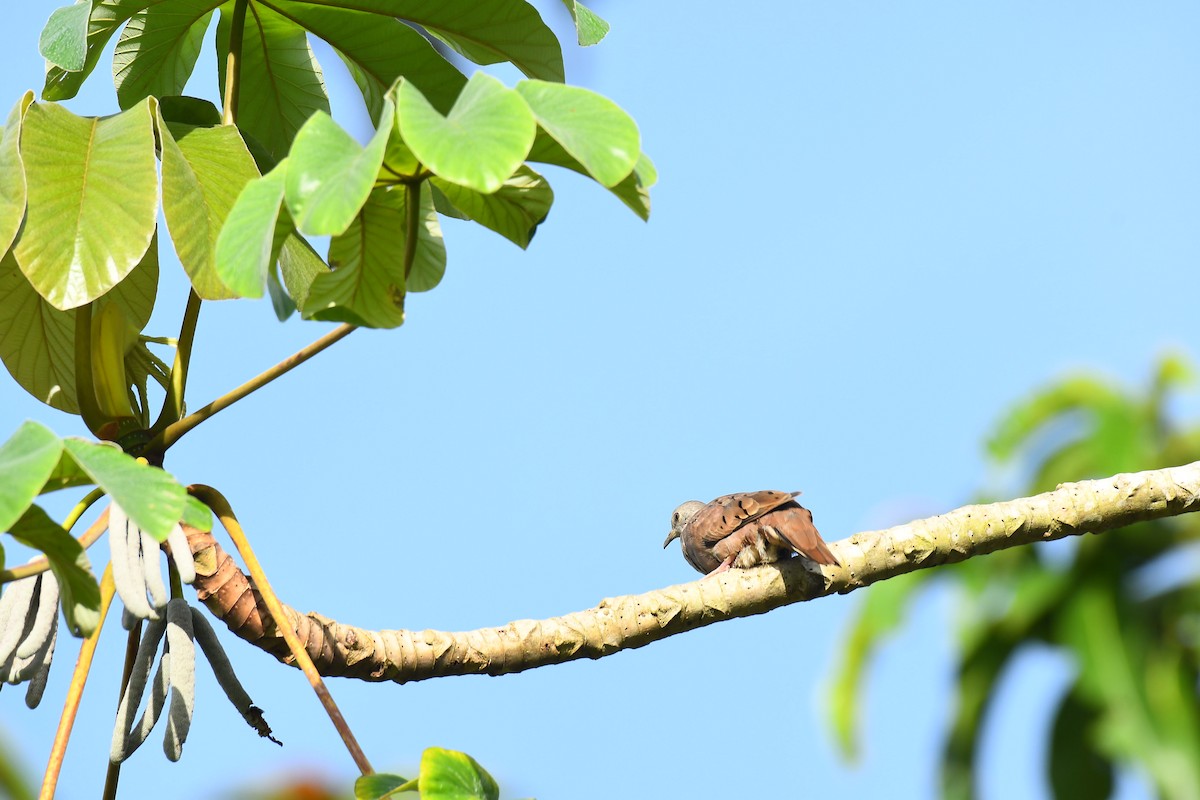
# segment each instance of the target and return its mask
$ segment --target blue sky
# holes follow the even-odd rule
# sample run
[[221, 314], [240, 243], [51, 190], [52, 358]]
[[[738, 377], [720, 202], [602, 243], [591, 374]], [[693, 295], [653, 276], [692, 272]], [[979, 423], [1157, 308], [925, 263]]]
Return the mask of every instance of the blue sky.
[[[199, 428], [170, 453], [167, 467], [183, 481], [217, 485], [237, 509], [278, 592], [292, 605], [367, 627], [464, 629], [557, 615], [696, 577], [676, 550], [661, 551], [670, 512], [680, 501], [757, 488], [800, 489], [827, 540], [957, 507], [992, 478], [980, 444], [1005, 407], [1068, 370], [1093, 369], [1141, 385], [1155, 357], [1171, 346], [1198, 357], [1195, 278], [1200, 246], [1200, 9], [1190, 3], [772, 3], [729, 12], [728, 4], [663, 2], [597, 5], [614, 30], [598, 48], [567, 47], [568, 78], [610, 96], [635, 116], [660, 175], [651, 223], [644, 225], [606, 192], [572, 175], [550, 171], [558, 201], [527, 253], [486, 231], [446, 222], [449, 269], [438, 289], [409, 299], [407, 325], [394, 332], [363, 331]], [[866, 687], [863, 761], [852, 767], [837, 759], [821, 701], [858, 595], [830, 598], [700, 630], [635, 651], [506, 677], [440, 679], [403, 687], [332, 680], [331, 689], [376, 767], [409, 771], [430, 744], [469, 751], [499, 779], [506, 797], [655, 797], [932, 796], [949, 686], [954, 596], [936, 591], [915, 605], [907, 625], [873, 665]], [[158, 733], [122, 770], [126, 795], [200, 798], [300, 769], [349, 778], [354, 770], [300, 674], [224, 635], [242, 680], [286, 746], [280, 751], [245, 728], [202, 666], [196, 718], [181, 764], [162, 758]], [[1053, 700], [1071, 668], [1043, 651], [1020, 659], [984, 734], [983, 798], [1048, 796], [1040, 760]], [[327, 325], [275, 321], [267, 303], [229, 302], [203, 308], [188, 399], [195, 408], [318, 337]], [[60, 797], [93, 797], [103, 779], [125, 637], [107, 629], [70, 748]], [[62, 641], [43, 708], [28, 713], [16, 691], [0, 696], [4, 732], [41, 771], [76, 650]], [[42, 85], [36, 35], [53, 5], [17, 4], [1, 36], [0, 102]], [[9, 432], [31, 416], [68, 435], [82, 427], [0, 380], [0, 427]], [[179, 268], [165, 268], [151, 333], [174, 336], [186, 291]], [[335, 57], [319, 50], [340, 119], [362, 137], [364, 113]], [[116, 111], [106, 60], [70, 107], [79, 114]], [[192, 93], [214, 94], [212, 49], [202, 54]], [[1136, 776], [1124, 777], [1121, 798], [1148, 796]], [[559, 3], [537, 4], [565, 34]]]

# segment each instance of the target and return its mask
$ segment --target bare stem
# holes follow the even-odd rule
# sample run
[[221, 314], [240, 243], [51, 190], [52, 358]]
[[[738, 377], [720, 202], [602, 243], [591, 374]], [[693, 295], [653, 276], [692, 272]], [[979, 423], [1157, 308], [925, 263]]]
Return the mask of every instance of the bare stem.
[[[138, 619], [128, 634], [126, 651], [117, 706], [124, 698], [124, 694], [129, 683], [140, 641], [142, 629], [142, 620]], [[115, 800], [119, 779], [121, 763], [114, 763], [110, 761], [106, 774], [106, 780], [102, 795], [102, 800]]]
[[[174, 361], [170, 373], [170, 380], [163, 406], [158, 419], [153, 426], [153, 430], [160, 431], [181, 418], [182, 414], [187, 377], [199, 313], [202, 301], [193, 289], [189, 293], [177, 342]], [[162, 453], [156, 453], [160, 458]]]
[[114, 592], [111, 564], [104, 572], [100, 585], [100, 615], [95, 629], [82, 645], [71, 681], [43, 780], [38, 800], [51, 800], [55, 793], [67, 746], [91, 666], [97, 644]]
[[372, 774], [373, 770], [347, 723], [286, 615], [282, 605], [270, 584], [227, 500], [220, 492], [209, 486], [197, 484], [189, 487], [188, 492], [207, 505], [219, 519], [238, 549], [254, 583], [270, 613], [276, 627], [285, 640], [296, 663], [305, 674], [362, 775]]
[[184, 435], [202, 422], [303, 363], [355, 330], [357, 326], [344, 324], [250, 380], [182, 419], [167, 426], [147, 447], [148, 452], [164, 452], [172, 446]]
[[240, 94], [241, 55], [248, 0], [236, 0], [232, 15], [229, 48], [226, 61], [225, 86], [223, 116], [223, 123], [229, 125], [236, 124]]

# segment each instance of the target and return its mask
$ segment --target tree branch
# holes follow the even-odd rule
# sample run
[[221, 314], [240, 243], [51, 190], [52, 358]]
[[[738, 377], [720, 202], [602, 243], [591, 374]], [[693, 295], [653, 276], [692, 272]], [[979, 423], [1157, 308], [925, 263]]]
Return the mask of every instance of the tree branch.
[[[521, 620], [468, 632], [388, 630], [373, 631], [345, 625], [312, 612], [303, 615], [285, 605], [285, 613], [322, 675], [401, 683], [449, 675], [480, 674], [499, 675], [582, 658], [595, 659], [724, 620], [764, 613], [777, 607], [836, 593], [846, 593], [897, 575], [959, 561], [1009, 547], [1088, 533], [1100, 533], [1138, 522], [1200, 511], [1200, 461], [1188, 465], [1062, 485], [1053, 492], [995, 504], [966, 506], [938, 516], [879, 531], [861, 532], [830, 546], [843, 566], [818, 572], [798, 559], [748, 570], [732, 569], [721, 575], [642, 594], [605, 599], [595, 608], [543, 620]], [[201, 601], [236, 634], [287, 663], [291, 657], [256, 590], [209, 533], [188, 529], [188, 539], [197, 567], [196, 587]]]

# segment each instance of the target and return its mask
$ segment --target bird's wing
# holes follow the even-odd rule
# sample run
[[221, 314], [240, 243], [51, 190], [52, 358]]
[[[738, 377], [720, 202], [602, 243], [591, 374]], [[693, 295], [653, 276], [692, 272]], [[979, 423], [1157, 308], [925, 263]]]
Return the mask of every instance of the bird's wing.
[[766, 517], [760, 520], [760, 524], [775, 529], [796, 552], [819, 564], [833, 566], [840, 566], [836, 558], [828, 548], [814, 525], [811, 512], [798, 504], [793, 503], [785, 507], [775, 510]]
[[717, 498], [699, 511], [688, 523], [689, 530], [706, 546], [710, 547], [733, 533], [746, 523], [758, 518], [791, 501], [799, 492], [792, 493], [767, 490], [754, 492], [736, 493]]

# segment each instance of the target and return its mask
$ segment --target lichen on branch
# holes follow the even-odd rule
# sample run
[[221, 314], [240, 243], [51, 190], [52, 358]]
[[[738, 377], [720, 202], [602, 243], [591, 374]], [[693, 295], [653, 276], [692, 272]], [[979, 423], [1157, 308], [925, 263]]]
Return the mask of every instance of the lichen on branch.
[[[1137, 522], [1200, 511], [1200, 461], [1188, 465], [1060, 485], [1055, 491], [999, 503], [966, 506], [941, 515], [878, 531], [862, 532], [830, 545], [843, 567], [817, 570], [797, 558], [748, 570], [733, 569], [722, 574], [650, 592], [605, 599], [593, 608], [543, 620], [518, 620], [500, 626], [455, 633], [430, 630], [368, 630], [338, 622], [313, 612], [302, 614], [285, 605], [285, 612], [322, 675], [401, 683], [453, 675], [478, 674], [500, 675], [582, 658], [595, 659], [724, 620], [764, 613], [779, 606], [852, 591], [897, 575], [959, 561], [1011, 547], [1088, 533], [1098, 534]], [[188, 541], [197, 567], [196, 587], [201, 601], [238, 636], [290, 664], [288, 650], [251, 582], [209, 533], [187, 528]]]

